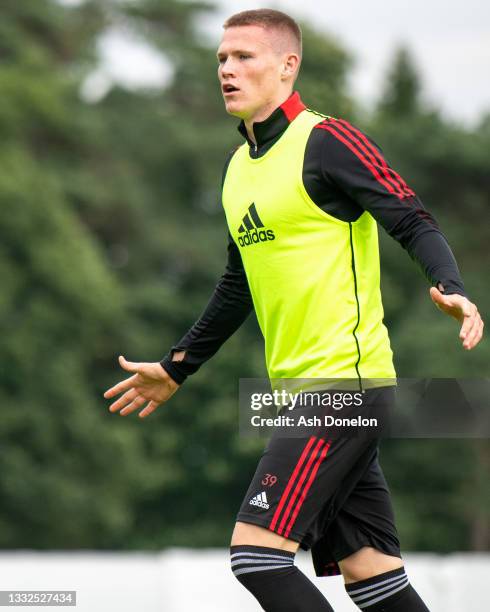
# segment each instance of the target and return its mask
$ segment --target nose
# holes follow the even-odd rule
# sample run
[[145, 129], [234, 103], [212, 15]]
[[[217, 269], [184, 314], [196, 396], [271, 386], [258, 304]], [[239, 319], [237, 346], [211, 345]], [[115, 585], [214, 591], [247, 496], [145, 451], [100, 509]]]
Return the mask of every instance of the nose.
[[221, 64], [220, 69], [221, 73], [223, 77], [227, 77], [234, 76], [235, 72], [234, 73], [234, 68], [232, 58], [229, 57]]

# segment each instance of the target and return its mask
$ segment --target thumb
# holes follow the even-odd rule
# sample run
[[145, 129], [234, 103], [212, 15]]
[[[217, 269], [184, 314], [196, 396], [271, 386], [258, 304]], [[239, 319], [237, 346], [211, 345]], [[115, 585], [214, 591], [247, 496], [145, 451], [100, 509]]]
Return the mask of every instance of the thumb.
[[440, 292], [438, 288], [432, 286], [429, 290], [430, 296], [432, 300], [436, 305], [440, 305], [447, 304], [447, 298]]
[[138, 372], [140, 367], [140, 363], [131, 362], [127, 361], [124, 356], [120, 355], [118, 358], [119, 363], [122, 368], [130, 372]]

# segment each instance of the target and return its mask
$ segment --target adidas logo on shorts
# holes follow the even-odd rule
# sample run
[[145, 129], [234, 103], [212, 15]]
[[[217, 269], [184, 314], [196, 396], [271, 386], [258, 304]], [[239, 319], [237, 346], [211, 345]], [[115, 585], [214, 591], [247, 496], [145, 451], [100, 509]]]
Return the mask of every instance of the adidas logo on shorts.
[[250, 505], [254, 505], [265, 509], [269, 509], [269, 504], [266, 495], [265, 491], [253, 497], [249, 502]]
[[257, 212], [255, 203], [253, 203], [249, 206], [247, 214], [243, 218], [242, 222], [238, 230], [239, 235], [238, 240], [239, 245], [243, 247], [263, 242], [270, 241], [275, 239], [275, 235], [272, 229], [266, 229]]

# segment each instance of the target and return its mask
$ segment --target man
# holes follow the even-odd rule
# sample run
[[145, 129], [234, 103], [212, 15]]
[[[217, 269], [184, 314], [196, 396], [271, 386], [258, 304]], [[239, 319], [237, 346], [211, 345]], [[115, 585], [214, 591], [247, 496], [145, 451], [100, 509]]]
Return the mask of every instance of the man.
[[[430, 296], [438, 308], [461, 322], [460, 336], [464, 349], [472, 349], [482, 337], [483, 323], [475, 305], [467, 299], [454, 257], [436, 222], [404, 180], [387, 163], [375, 142], [347, 121], [325, 116], [307, 109], [293, 88], [301, 60], [301, 32], [295, 21], [281, 12], [264, 9], [243, 12], [228, 18], [217, 54], [219, 65], [218, 73], [227, 112], [241, 119], [239, 130], [247, 141], [229, 156], [223, 175], [223, 204], [229, 228], [228, 264], [203, 315], [160, 363], [131, 363], [120, 357], [120, 367], [134, 374], [105, 393], [106, 399], [124, 393], [109, 409], [127, 415], [147, 404], [138, 415], [146, 417], [173, 395], [183, 381], [216, 352], [254, 308], [264, 337], [270, 379], [331, 379], [384, 382], [365, 390], [366, 405], [392, 405], [395, 376], [381, 302], [376, 221], [409, 252], [431, 282]], [[389, 494], [378, 460], [377, 440], [349, 438], [330, 440], [320, 433], [305, 440], [272, 436], [241, 507], [231, 542], [231, 563], [234, 574], [267, 611], [333, 610], [328, 601], [292, 563], [299, 545], [312, 550], [317, 576], [342, 572], [348, 595], [361, 610], [409, 612], [428, 610], [405, 575]]]

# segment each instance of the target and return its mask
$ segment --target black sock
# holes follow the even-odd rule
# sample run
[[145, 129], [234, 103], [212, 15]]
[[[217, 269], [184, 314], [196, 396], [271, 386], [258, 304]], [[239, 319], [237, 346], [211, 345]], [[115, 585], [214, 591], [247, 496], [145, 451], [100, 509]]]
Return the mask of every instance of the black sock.
[[368, 612], [429, 612], [428, 608], [410, 584], [407, 576], [403, 567], [353, 583], [347, 584], [345, 588], [352, 600], [359, 609]]
[[295, 553], [278, 549], [247, 545], [232, 546], [230, 550], [231, 556], [232, 571], [241, 584], [251, 592], [266, 612], [333, 612], [332, 607], [316, 587], [294, 564]]

